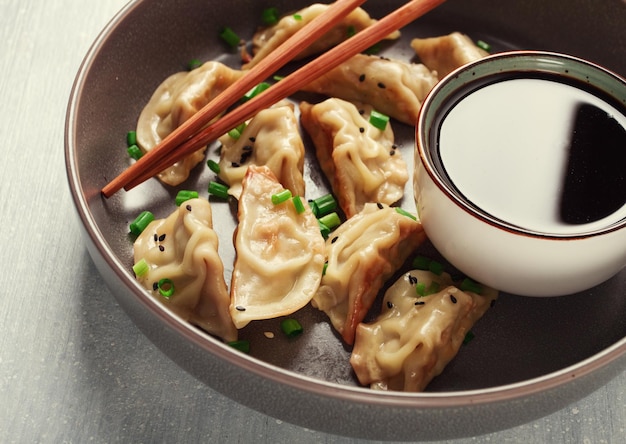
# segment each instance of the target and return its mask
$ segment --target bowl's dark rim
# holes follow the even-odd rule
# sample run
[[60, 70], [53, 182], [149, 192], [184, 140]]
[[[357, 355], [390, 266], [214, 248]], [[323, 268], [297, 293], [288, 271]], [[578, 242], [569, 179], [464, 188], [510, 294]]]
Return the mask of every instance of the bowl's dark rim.
[[587, 232], [568, 234], [543, 233], [521, 228], [498, 219], [482, 211], [478, 210], [459, 197], [441, 177], [437, 172], [431, 161], [431, 157], [425, 152], [429, 142], [427, 119], [438, 93], [463, 74], [474, 71], [477, 67], [495, 61], [510, 59], [517, 59], [522, 66], [517, 65], [509, 71], [498, 70], [498, 73], [517, 72], [523, 71], [537, 73], [542, 72], [561, 74], [554, 71], [548, 71], [538, 67], [526, 67], [523, 61], [529, 61], [541, 57], [565, 61], [596, 70], [622, 84], [626, 91], [626, 79], [615, 73], [599, 65], [584, 59], [566, 54], [548, 51], [528, 50], [516, 50], [493, 54], [484, 58], [468, 64], [453, 71], [443, 78], [429, 93], [423, 103], [419, 113], [415, 133], [416, 147], [422, 166], [434, 183], [449, 199], [453, 203], [469, 215], [482, 221], [499, 230], [526, 237], [559, 241], [567, 241], [587, 239], [608, 234], [626, 228], [626, 217], [607, 227]]
[[77, 169], [75, 116], [85, 78], [101, 47], [108, 37], [142, 0], [132, 0], [104, 28], [90, 48], [81, 64], [72, 88], [67, 109], [65, 127], [65, 156], [66, 172], [73, 201], [85, 232], [108, 267], [133, 294], [148, 311], [181, 337], [218, 358], [268, 380], [319, 396], [368, 405], [388, 406], [396, 408], [427, 409], [462, 407], [521, 399], [566, 385], [606, 367], [626, 354], [626, 337], [598, 353], [572, 366], [535, 378], [511, 384], [475, 390], [430, 393], [426, 392], [415, 393], [375, 391], [364, 387], [353, 387], [317, 379], [289, 371], [241, 353], [213, 338], [172, 313], [152, 298], [139, 284], [116, 256], [99, 230], [82, 189]]

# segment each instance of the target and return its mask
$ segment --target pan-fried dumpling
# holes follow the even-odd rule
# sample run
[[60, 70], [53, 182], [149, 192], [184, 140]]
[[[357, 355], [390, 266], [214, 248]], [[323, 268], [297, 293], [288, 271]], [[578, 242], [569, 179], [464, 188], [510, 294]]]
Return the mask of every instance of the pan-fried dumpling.
[[282, 105], [262, 110], [248, 123], [238, 139], [234, 139], [227, 134], [219, 139], [222, 144], [219, 163], [220, 169], [219, 176], [229, 187], [229, 193], [238, 199], [241, 192], [241, 183], [249, 165], [265, 165], [272, 171], [283, 187], [290, 190], [293, 195], [304, 196], [305, 192], [305, 183], [303, 178], [304, 158], [305, 149], [299, 132], [297, 119], [293, 110], [293, 105]]
[[423, 101], [428, 93], [438, 81], [437, 75], [421, 64], [413, 64], [370, 55], [358, 54], [342, 64], [319, 77], [304, 88], [304, 91], [313, 92], [354, 102], [360, 102], [372, 105], [374, 109], [401, 122], [411, 125], [416, 125], [419, 110]]
[[387, 279], [398, 270], [408, 257], [426, 238], [420, 223], [395, 209], [381, 204], [370, 203], [359, 213], [339, 226], [330, 236], [326, 242], [327, 267], [319, 288], [312, 300], [312, 305], [325, 312], [329, 317], [332, 324], [347, 344], [352, 344], [357, 326], [364, 318], [371, 307], [378, 293]]
[[[142, 111], [138, 120], [137, 129], [137, 142], [143, 153], [151, 150], [173, 131], [181, 125], [219, 94], [243, 75], [242, 71], [234, 70], [218, 62], [210, 61], [200, 67], [188, 72], [180, 72], [172, 75], [159, 85]], [[174, 186], [178, 185], [188, 178], [190, 170], [204, 159], [205, 146], [157, 175], [163, 183]]]
[[[470, 329], [483, 315], [497, 297], [498, 291], [483, 286], [480, 295], [469, 291], [462, 291], [454, 286], [450, 276], [444, 273], [439, 276], [427, 271], [413, 270], [405, 274], [388, 289], [383, 300], [382, 311], [375, 321], [369, 324], [362, 323], [357, 327], [355, 343], [350, 361], [360, 382], [374, 389], [408, 391], [422, 391], [432, 379], [441, 373], [445, 367], [456, 355]], [[415, 287], [420, 283], [429, 289], [433, 281], [441, 290], [427, 296], [419, 297]]]
[[422, 63], [432, 70], [437, 72], [439, 78], [442, 78], [454, 70], [466, 64], [482, 58], [488, 55], [488, 53], [474, 44], [474, 42], [466, 35], [456, 32], [449, 34], [450, 35], [422, 39], [416, 38], [411, 41], [411, 46], [419, 57]]
[[[270, 27], [261, 29], [253, 36], [253, 58], [248, 64], [244, 65], [243, 69], [250, 69], [277, 48], [299, 30], [326, 10], [330, 5], [316, 3], [292, 14], [286, 15], [280, 19], [278, 23]], [[355, 33], [364, 29], [376, 22], [362, 8], [358, 7], [351, 12], [338, 24], [332, 28], [324, 35], [299, 54], [295, 59], [300, 59], [323, 52], [347, 39]], [[397, 39], [400, 34], [396, 31], [386, 38], [390, 39]]]
[[[148, 264], [148, 272], [137, 277], [138, 281], [160, 302], [182, 318], [227, 341], [231, 341], [237, 339], [237, 332], [229, 313], [229, 293], [224, 277], [224, 266], [218, 254], [218, 237], [212, 226], [212, 213], [210, 203], [204, 199], [192, 199], [185, 202], [167, 218], [153, 221], [146, 228], [137, 238], [134, 244], [134, 258], [135, 264], [143, 260]], [[167, 298], [160, 293], [165, 287], [165, 293], [173, 287], [173, 293]], [[159, 288], [160, 280], [164, 286]]]
[[285, 190], [266, 166], [250, 166], [243, 181], [238, 210], [239, 223], [235, 236], [236, 257], [231, 284], [231, 298], [230, 313], [237, 328], [242, 328], [253, 320], [268, 319], [290, 314], [306, 305], [312, 298], [319, 285], [324, 265], [324, 241], [317, 221], [306, 201], [302, 199], [305, 211], [299, 214], [291, 199], [279, 204], [272, 203], [272, 196]]
[[340, 99], [332, 98], [314, 105], [304, 102], [300, 104], [301, 116], [301, 123], [312, 139], [321, 168], [327, 176], [338, 199], [340, 206], [348, 218], [359, 212], [367, 202], [378, 202], [390, 205], [402, 198], [405, 184], [408, 179], [408, 170], [405, 162], [394, 144], [394, 135], [389, 123], [383, 131], [368, 123], [371, 106], [366, 105], [358, 106]]

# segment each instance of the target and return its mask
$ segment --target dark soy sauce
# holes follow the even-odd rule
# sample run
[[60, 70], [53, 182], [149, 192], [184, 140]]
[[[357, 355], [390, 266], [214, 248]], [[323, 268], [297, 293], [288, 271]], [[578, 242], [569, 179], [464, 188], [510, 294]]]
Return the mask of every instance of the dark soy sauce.
[[437, 147], [442, 167], [450, 183], [466, 201], [483, 212], [510, 225], [530, 231], [554, 234], [573, 234], [605, 228], [626, 218], [626, 113], [624, 104], [585, 89], [587, 85], [567, 83], [555, 75], [532, 78], [504, 77], [484, 84], [453, 104], [441, 121]]

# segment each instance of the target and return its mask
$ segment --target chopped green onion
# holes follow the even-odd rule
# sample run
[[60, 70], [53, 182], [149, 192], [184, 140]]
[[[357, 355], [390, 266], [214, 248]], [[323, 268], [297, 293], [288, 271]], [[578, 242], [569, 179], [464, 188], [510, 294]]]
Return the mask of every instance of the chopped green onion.
[[426, 294], [428, 295], [438, 293], [440, 290], [440, 285], [438, 282], [432, 281], [427, 290]]
[[278, 193], [274, 194], [271, 196], [271, 200], [274, 205], [277, 205], [285, 202], [290, 199], [291, 199], [292, 195], [291, 191], [287, 189], [284, 189]]
[[208, 189], [209, 194], [211, 194], [221, 198], [226, 199], [228, 198], [228, 187], [220, 183], [213, 181], [212, 180], [209, 184]]
[[139, 147], [135, 144], [128, 147], [127, 150], [128, 155], [135, 160], [139, 160], [143, 155], [143, 153]]
[[220, 36], [225, 43], [232, 48], [236, 48], [239, 44], [241, 40], [237, 34], [229, 27], [224, 27], [220, 33]]
[[210, 159], [208, 160], [207, 161], [207, 165], [210, 170], [217, 174], [219, 174], [221, 169], [218, 163], [211, 159]]
[[305, 213], [306, 209], [304, 205], [300, 196], [294, 196], [292, 199], [297, 214]]
[[155, 218], [153, 214], [149, 211], [142, 211], [136, 218], [129, 226], [131, 233], [137, 236], [141, 234], [144, 230]]
[[302, 20], [302, 16], [299, 14], [293, 14], [293, 18], [298, 21], [301, 21]]
[[416, 284], [416, 293], [421, 297], [428, 296], [439, 292], [440, 290], [440, 284], [437, 282], [433, 281], [432, 280], [430, 284], [427, 288], [425, 283], [424, 282], [420, 282]]
[[303, 333], [303, 328], [299, 322], [295, 319], [291, 318], [286, 319], [282, 320], [280, 325], [283, 332], [287, 337], [292, 338], [296, 337]]
[[136, 277], [141, 277], [145, 275], [149, 270], [149, 266], [146, 260], [142, 258], [140, 261], [133, 265], [133, 271]]
[[463, 346], [464, 345], [468, 344], [473, 338], [474, 340], [475, 335], [470, 331], [469, 330], [464, 338], [463, 342]]
[[261, 93], [267, 89], [271, 86], [269, 83], [265, 82], [261, 82], [245, 94], [243, 98], [242, 99], [244, 102], [249, 100]]
[[279, 20], [279, 13], [277, 8], [273, 7], [265, 8], [262, 12], [261, 19], [264, 25], [270, 26], [276, 24]]
[[324, 264], [322, 272], [322, 275], [325, 275], [328, 267], [328, 263], [327, 260]]
[[428, 270], [437, 275], [441, 275], [443, 272], [443, 265], [439, 262], [432, 260], [428, 265]]
[[188, 63], [187, 67], [189, 71], [191, 71], [203, 65], [200, 59], [195, 58], [191, 60]]
[[341, 220], [336, 212], [332, 212], [332, 213], [325, 215], [318, 219], [319, 221], [331, 230], [332, 230], [341, 224]]
[[426, 288], [425, 283], [421, 282], [418, 282], [416, 285], [416, 292], [418, 295], [419, 296], [425, 296], [426, 294]]
[[465, 278], [461, 283], [459, 288], [463, 291], [468, 292], [472, 292], [477, 294], [481, 294], [482, 290], [482, 286], [478, 283], [469, 278]]
[[312, 201], [311, 204], [312, 209], [316, 217], [319, 218], [328, 214], [336, 210], [337, 206], [337, 202], [332, 194], [327, 194]]
[[228, 135], [232, 138], [236, 140], [240, 138], [241, 135], [245, 129], [247, 125], [245, 122], [239, 125], [228, 132]]
[[324, 239], [327, 239], [331, 231], [332, 230], [318, 219], [318, 223], [320, 228], [321, 233]]
[[417, 217], [413, 214], [399, 207], [395, 207], [396, 212], [404, 216], [411, 218], [411, 219], [416, 221], [417, 219]]
[[355, 26], [351, 25], [347, 27], [346, 33], [348, 38], [353, 37], [357, 32]]
[[179, 206], [184, 202], [188, 200], [198, 198], [198, 192], [196, 191], [184, 190], [180, 190], [177, 194], [175, 201], [176, 205]]
[[389, 121], [389, 117], [386, 115], [379, 112], [373, 109], [369, 118], [369, 123], [380, 130], [384, 131]]
[[136, 131], [128, 131], [126, 141], [127, 139], [127, 146], [130, 147], [137, 144], [137, 136]]
[[231, 341], [226, 344], [244, 353], [249, 353], [250, 349], [250, 344], [248, 340], [234, 340], [236, 341]]
[[272, 78], [276, 81], [280, 81], [284, 79], [286, 77], [284, 76], [278, 75], [274, 75]]
[[431, 259], [428, 258], [423, 256], [418, 256], [416, 257], [415, 257], [412, 263], [413, 268], [423, 270], [428, 270]]
[[175, 289], [174, 285], [171, 279], [165, 278], [158, 280], [158, 290], [160, 294], [164, 297], [168, 299], [171, 298], [174, 293]]
[[365, 50], [364, 53], [368, 55], [374, 55], [379, 53], [381, 49], [381, 47], [379, 43], [377, 43], [373, 45]]
[[482, 40], [478, 40], [477, 42], [476, 40], [476, 46], [477, 46], [487, 52], [490, 52], [491, 50], [491, 45]]

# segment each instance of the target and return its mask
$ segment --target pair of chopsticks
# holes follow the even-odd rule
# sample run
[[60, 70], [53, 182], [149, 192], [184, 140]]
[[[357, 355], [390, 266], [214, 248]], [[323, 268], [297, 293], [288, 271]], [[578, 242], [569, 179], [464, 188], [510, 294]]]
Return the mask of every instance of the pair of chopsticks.
[[340, 21], [365, 0], [337, 0], [319, 16], [305, 26], [199, 111], [103, 188], [101, 193], [108, 198], [123, 188], [128, 191], [218, 138], [260, 111], [293, 94], [326, 72], [332, 69], [443, 3], [446, 0], [412, 0], [346, 41], [326, 52], [206, 127], [205, 125], [229, 107], [236, 103], [245, 93], [270, 76]]

